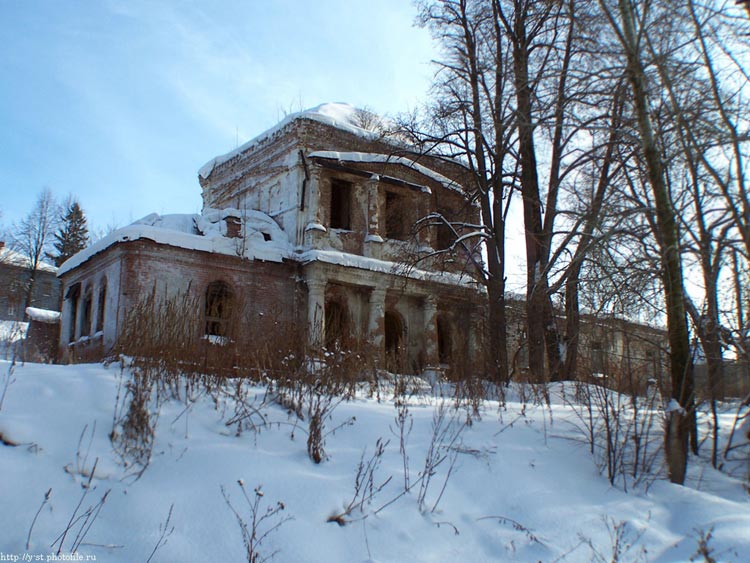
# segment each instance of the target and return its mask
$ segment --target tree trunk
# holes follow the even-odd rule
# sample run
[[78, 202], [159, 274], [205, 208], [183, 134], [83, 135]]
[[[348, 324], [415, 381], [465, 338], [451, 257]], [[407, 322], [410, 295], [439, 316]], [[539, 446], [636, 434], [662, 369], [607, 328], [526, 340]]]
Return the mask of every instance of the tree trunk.
[[543, 377], [545, 373], [544, 359], [545, 355], [545, 324], [546, 288], [542, 281], [546, 274], [543, 262], [541, 205], [533, 132], [534, 128], [532, 110], [532, 92], [528, 74], [529, 55], [525, 25], [526, 12], [517, 9], [514, 15], [514, 31], [513, 60], [517, 106], [518, 147], [521, 166], [521, 193], [523, 202], [527, 266], [527, 288], [526, 317], [529, 369], [533, 377]]
[[477, 57], [477, 45], [466, 11], [467, 6], [462, 1], [460, 14], [469, 68], [469, 83], [471, 88], [472, 106], [472, 120], [474, 144], [473, 150], [477, 165], [476, 176], [483, 221], [492, 233], [491, 240], [487, 242], [488, 274], [487, 284], [490, 351], [490, 376], [497, 384], [505, 384], [508, 380], [507, 336], [504, 293], [505, 289], [504, 254], [505, 232], [502, 214], [498, 214], [502, 198], [488, 178], [487, 155], [484, 145], [484, 133], [481, 120], [482, 110], [480, 99], [480, 72]]
[[565, 333], [560, 376], [562, 380], [574, 380], [577, 376], [577, 366], [580, 323], [579, 294], [579, 279], [584, 260], [589, 251], [593, 234], [600, 217], [606, 191], [610, 181], [610, 172], [623, 110], [621, 85], [618, 85], [613, 98], [607, 145], [598, 178], [596, 190], [593, 196], [580, 240], [572, 260], [569, 270], [566, 274], [565, 289]]
[[679, 404], [679, 409], [673, 404], [668, 413], [665, 442], [669, 478], [674, 483], [683, 484], [687, 468], [688, 441], [691, 425], [695, 417], [693, 379], [687, 322], [684, 305], [684, 295], [679, 233], [666, 183], [663, 165], [653, 130], [646, 90], [646, 77], [638, 49], [639, 42], [636, 37], [634, 17], [629, 0], [617, 0], [622, 23], [623, 43], [627, 58], [627, 74], [632, 90], [642, 149], [647, 170], [648, 180], [653, 193], [658, 226], [667, 316], [667, 328], [670, 351], [671, 398]]

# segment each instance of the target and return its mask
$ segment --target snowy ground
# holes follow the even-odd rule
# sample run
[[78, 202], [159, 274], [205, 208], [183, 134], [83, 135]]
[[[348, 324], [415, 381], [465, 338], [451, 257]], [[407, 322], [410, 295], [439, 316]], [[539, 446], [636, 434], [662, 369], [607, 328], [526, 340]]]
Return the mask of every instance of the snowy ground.
[[[260, 514], [282, 502], [285, 509], [260, 523], [259, 533], [291, 516], [263, 540], [258, 552], [284, 562], [353, 562], [610, 561], [619, 536], [619, 561], [689, 562], [698, 548], [698, 537], [712, 530], [708, 545], [716, 561], [750, 562], [750, 497], [739, 481], [712, 470], [706, 462], [691, 457], [688, 486], [674, 486], [662, 479], [623, 493], [599, 473], [578, 430], [574, 410], [554, 394], [551, 409], [509, 401], [503, 410], [495, 403], [486, 403], [480, 420], [465, 428], [451, 451], [457, 451], [456, 464], [441, 496], [450, 459], [441, 465], [427, 487], [423, 511], [418, 508], [419, 483], [404, 495], [404, 468], [396, 429], [394, 404], [390, 397], [364, 398], [340, 404], [326, 423], [327, 430], [345, 423], [325, 440], [327, 459], [317, 466], [307, 457], [305, 425], [296, 425], [285, 409], [273, 404], [262, 408], [268, 424], [256, 433], [225, 425], [234, 412], [232, 401], [202, 396], [190, 404], [173, 400], [161, 405], [152, 462], [138, 480], [109, 442], [121, 370], [99, 365], [52, 366], [28, 364], [16, 367], [0, 411], [0, 435], [9, 445], [0, 445], [0, 560], [55, 560], [60, 535], [74, 522], [63, 541], [63, 554], [77, 544], [78, 559], [69, 555], [67, 560], [148, 561], [163, 531], [174, 530], [152, 556], [151, 561], [243, 561], [244, 555], [240, 525], [222, 495], [221, 486], [248, 526], [253, 518], [237, 481], [241, 479], [252, 501], [255, 487], [262, 486]], [[408, 406], [414, 425], [406, 443], [412, 483], [418, 483], [430, 441], [437, 399], [419, 399]], [[354, 494], [356, 470], [361, 458], [368, 462], [378, 439], [390, 440], [373, 475], [374, 488], [391, 479], [362, 510], [354, 509], [343, 526], [326, 521], [343, 510]], [[0, 362], [0, 393], [10, 365]], [[96, 461], [96, 472], [88, 490], [84, 486]], [[91, 517], [78, 519], [91, 506]], [[97, 515], [97, 503], [108, 493]], [[172, 505], [170, 524], [164, 527]]]

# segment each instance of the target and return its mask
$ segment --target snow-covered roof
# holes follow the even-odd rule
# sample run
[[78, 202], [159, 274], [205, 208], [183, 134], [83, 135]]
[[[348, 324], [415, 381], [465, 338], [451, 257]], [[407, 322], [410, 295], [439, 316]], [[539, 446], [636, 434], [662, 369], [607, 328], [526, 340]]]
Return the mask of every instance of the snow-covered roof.
[[277, 124], [234, 150], [214, 158], [201, 167], [198, 173], [201, 178], [208, 178], [215, 168], [267, 139], [294, 121], [301, 119], [307, 119], [320, 122], [370, 140], [380, 137], [380, 133], [363, 127], [363, 111], [345, 103], [325, 103], [310, 109], [289, 115]]
[[[287, 259], [307, 263], [316, 261], [378, 272], [400, 275], [405, 277], [455, 285], [471, 285], [477, 283], [470, 276], [443, 272], [433, 272], [405, 266], [400, 263], [382, 260], [331, 250], [294, 250], [286, 234], [272, 218], [261, 211], [229, 208], [221, 210], [207, 209], [203, 214], [165, 215], [151, 214], [132, 224], [113, 232], [67, 260], [58, 270], [58, 275], [62, 275], [78, 267], [97, 254], [118, 243], [144, 239], [173, 247], [275, 262]], [[227, 237], [226, 217], [237, 217], [242, 225], [241, 237], [236, 238]]]
[[[226, 209], [220, 210], [206, 209], [203, 214], [183, 214], [165, 215], [151, 214], [130, 225], [117, 230], [75, 255], [61, 265], [58, 271], [59, 276], [81, 265], [95, 255], [117, 243], [145, 239], [158, 243], [180, 248], [276, 262], [280, 262], [291, 255], [292, 249], [287, 236], [273, 219], [260, 211], [252, 210]], [[227, 237], [227, 226], [224, 220], [228, 217], [239, 217], [243, 230], [238, 238]]]
[[60, 321], [61, 313], [60, 312], [32, 307], [26, 307], [26, 313], [30, 319], [34, 321], [50, 324], [58, 323]]
[[[0, 248], [0, 264], [6, 264], [24, 268], [29, 268], [31, 262], [27, 256], [19, 252], [14, 251], [6, 247]], [[55, 273], [57, 272], [57, 268], [53, 265], [40, 260], [37, 270]]]

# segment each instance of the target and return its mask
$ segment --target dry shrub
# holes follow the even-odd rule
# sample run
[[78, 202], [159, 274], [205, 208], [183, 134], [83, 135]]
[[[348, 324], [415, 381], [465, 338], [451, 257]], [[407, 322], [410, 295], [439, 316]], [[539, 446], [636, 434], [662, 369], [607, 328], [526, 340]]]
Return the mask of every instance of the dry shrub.
[[[585, 436], [597, 465], [602, 472], [606, 472], [608, 479], [612, 485], [619, 485], [626, 490], [630, 485], [642, 483], [649, 484], [656, 476], [657, 461], [661, 455], [663, 446], [661, 428], [663, 413], [659, 393], [652, 388], [642, 396], [633, 391], [641, 387], [633, 384], [634, 376], [626, 370], [611, 368], [606, 377], [588, 371], [589, 375], [574, 383], [575, 387], [571, 405], [577, 413], [580, 423], [579, 428]], [[617, 389], [629, 389], [630, 393], [621, 392]]]
[[202, 336], [204, 326], [199, 300], [188, 293], [162, 296], [155, 289], [135, 304], [126, 318], [115, 352], [125, 359], [133, 378], [125, 385], [127, 404], [123, 416], [116, 420], [113, 435], [129, 458], [137, 461], [146, 459], [153, 421], [162, 401], [172, 399], [193, 402], [200, 393], [209, 393], [218, 404], [220, 396], [234, 400], [235, 411], [227, 424], [237, 425], [238, 432], [257, 429], [268, 421], [260, 410], [266, 401], [256, 403], [248, 397], [246, 383], [266, 386], [269, 396], [307, 423], [308, 452], [313, 462], [320, 463], [325, 458], [324, 443], [331, 430], [325, 430], [332, 412], [341, 401], [351, 399], [362, 384], [373, 388], [376, 371], [375, 355], [370, 345], [360, 340], [340, 339], [329, 348], [314, 349], [307, 346], [307, 329], [292, 322], [278, 321], [286, 317], [279, 312], [262, 315], [246, 309], [243, 304], [234, 300], [232, 320], [222, 326], [222, 336]]
[[232, 503], [229, 495], [223, 485], [219, 488], [227, 505], [234, 515], [240, 528], [244, 547], [246, 562], [251, 563], [261, 563], [272, 560], [278, 552], [277, 550], [267, 554], [264, 544], [269, 535], [293, 518], [289, 516], [282, 516], [281, 513], [286, 509], [284, 502], [278, 501], [275, 505], [271, 504], [262, 509], [261, 504], [265, 496], [260, 485], [254, 489], [252, 500], [245, 487], [244, 482], [240, 479], [238, 483], [249, 512], [247, 516], [242, 513], [240, 508], [235, 507]]
[[113, 417], [113, 425], [110, 434], [110, 439], [114, 450], [120, 457], [125, 468], [133, 468], [133, 475], [137, 480], [141, 476], [151, 461], [158, 419], [158, 409], [155, 405], [154, 394], [154, 379], [144, 376], [139, 370], [132, 370], [129, 379], [125, 379], [125, 365], [124, 361], [121, 365], [121, 374]]

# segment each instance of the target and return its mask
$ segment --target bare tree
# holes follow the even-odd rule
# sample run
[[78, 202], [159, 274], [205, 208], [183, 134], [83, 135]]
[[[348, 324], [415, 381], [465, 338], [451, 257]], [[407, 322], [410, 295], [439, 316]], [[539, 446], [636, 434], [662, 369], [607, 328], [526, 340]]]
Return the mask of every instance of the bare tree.
[[[518, 170], [511, 149], [514, 139], [514, 111], [511, 104], [512, 78], [509, 69], [509, 50], [498, 33], [495, 15], [489, 3], [460, 0], [447, 0], [421, 4], [421, 20], [442, 43], [446, 56], [439, 64], [436, 99], [431, 108], [428, 122], [418, 134], [427, 151], [437, 151], [466, 163], [468, 170], [466, 187], [480, 207], [482, 222], [482, 239], [486, 245], [487, 265], [481, 272], [488, 296], [488, 317], [487, 338], [489, 347], [490, 375], [499, 382], [507, 382], [509, 378], [508, 351], [505, 309], [505, 240], [506, 220]], [[458, 226], [450, 224], [441, 217], [433, 217], [432, 221], [439, 228], [447, 229], [453, 241], [458, 241], [461, 236]]]
[[669, 187], [659, 131], [654, 125], [652, 117], [654, 109], [649, 94], [659, 82], [648, 70], [649, 51], [647, 47], [650, 34], [655, 32], [654, 22], [659, 21], [659, 33], [663, 40], [660, 56], [671, 56], [684, 35], [671, 33], [670, 18], [674, 19], [677, 13], [676, 3], [668, 2], [663, 7], [650, 0], [636, 3], [631, 0], [618, 0], [614, 2], [599, 0], [599, 4], [622, 48], [622, 54], [632, 95], [647, 183], [653, 196], [655, 219], [655, 230], [659, 247], [670, 353], [671, 402], [668, 409], [665, 441], [667, 462], [670, 480], [682, 484], [686, 475], [689, 437], [695, 428], [694, 387], [688, 327], [686, 313], [680, 231]]
[[47, 187], [38, 196], [34, 207], [24, 219], [14, 227], [14, 246], [25, 258], [25, 266], [28, 276], [26, 283], [24, 303], [24, 310], [33, 303], [33, 294], [40, 265], [45, 254], [50, 251], [53, 236], [58, 223], [59, 213], [59, 207], [51, 191]]
[[[523, 208], [526, 256], [526, 338], [531, 375], [556, 379], [571, 372], [562, 366], [566, 345], [560, 339], [552, 296], [564, 285], [574, 247], [579, 265], [589, 246], [590, 238], [579, 232], [586, 219], [561, 217], [564, 194], [575, 194], [576, 176], [587, 166], [598, 169], [603, 176], [602, 190], [612, 181], [609, 170], [593, 164], [608, 156], [604, 148], [614, 142], [606, 134], [592, 143], [593, 131], [608, 130], [613, 126], [611, 98], [621, 77], [608, 71], [596, 49], [586, 49], [580, 18], [591, 20], [591, 10], [583, 3], [572, 0], [554, 3], [523, 0], [438, 0], [421, 3], [422, 21], [429, 26], [443, 47], [431, 116], [436, 127], [430, 141], [469, 165], [472, 190], [481, 209], [488, 263], [485, 275], [489, 301], [490, 348], [499, 373], [509, 377], [505, 321], [506, 223], [513, 195]], [[593, 222], [597, 213], [588, 215]]]

